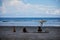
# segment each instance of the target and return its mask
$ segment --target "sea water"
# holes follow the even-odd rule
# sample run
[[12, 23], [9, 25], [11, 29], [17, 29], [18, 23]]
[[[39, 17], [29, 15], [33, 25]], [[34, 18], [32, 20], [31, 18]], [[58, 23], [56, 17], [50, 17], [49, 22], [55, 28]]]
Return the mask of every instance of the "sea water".
[[40, 20], [44, 20], [47, 21], [43, 23], [43, 26], [60, 26], [60, 18], [0, 18], [0, 26], [40, 26], [41, 25]]

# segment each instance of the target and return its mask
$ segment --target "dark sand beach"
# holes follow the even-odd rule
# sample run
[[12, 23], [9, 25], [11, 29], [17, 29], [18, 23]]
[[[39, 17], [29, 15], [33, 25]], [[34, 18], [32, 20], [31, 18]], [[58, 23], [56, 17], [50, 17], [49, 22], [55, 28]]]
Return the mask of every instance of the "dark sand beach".
[[46, 29], [47, 28], [48, 28], [49, 33], [37, 33], [37, 29], [39, 28], [35, 27], [26, 27], [26, 28], [28, 32], [29, 33], [23, 33], [22, 31], [23, 27], [21, 25], [19, 28], [19, 26], [15, 28], [16, 30], [16, 32], [13, 32], [13, 26], [9, 27], [10, 26], [0, 26], [0, 40], [60, 40], [60, 26], [58, 27], [46, 27], [42, 27], [42, 31], [44, 32]]

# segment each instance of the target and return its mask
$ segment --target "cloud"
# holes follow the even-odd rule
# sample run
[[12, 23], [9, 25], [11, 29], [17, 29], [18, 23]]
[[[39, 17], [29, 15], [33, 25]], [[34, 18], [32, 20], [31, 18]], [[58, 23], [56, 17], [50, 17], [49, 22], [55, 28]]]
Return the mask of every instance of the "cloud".
[[48, 16], [53, 15], [60, 15], [60, 9], [58, 9], [54, 6], [49, 6], [43, 5], [39, 4], [41, 5], [27, 3], [26, 4], [21, 0], [5, 0], [7, 1], [3, 1], [3, 7], [2, 11], [3, 13], [2, 14], [6, 16], [6, 15], [9, 16], [45, 16], [50, 15]]
[[2, 11], [2, 7], [0, 5], [0, 13]]

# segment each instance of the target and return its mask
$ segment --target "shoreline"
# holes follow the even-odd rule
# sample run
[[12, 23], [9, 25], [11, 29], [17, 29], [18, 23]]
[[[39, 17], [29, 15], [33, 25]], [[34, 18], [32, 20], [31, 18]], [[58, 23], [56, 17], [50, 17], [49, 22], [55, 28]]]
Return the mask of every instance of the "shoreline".
[[[42, 27], [40, 26], [0, 26], [1, 27]], [[42, 26], [45, 27], [60, 27], [60, 26]]]

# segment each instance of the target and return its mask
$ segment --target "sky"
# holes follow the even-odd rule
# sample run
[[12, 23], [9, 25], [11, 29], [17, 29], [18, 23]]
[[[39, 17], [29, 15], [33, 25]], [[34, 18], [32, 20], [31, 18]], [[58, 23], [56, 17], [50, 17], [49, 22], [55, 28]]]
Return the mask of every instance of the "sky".
[[0, 17], [60, 17], [60, 0], [0, 0]]

